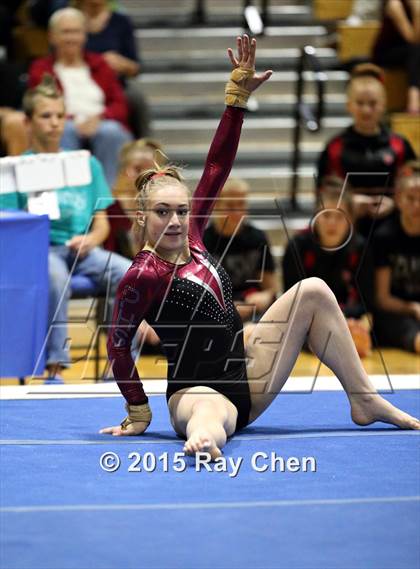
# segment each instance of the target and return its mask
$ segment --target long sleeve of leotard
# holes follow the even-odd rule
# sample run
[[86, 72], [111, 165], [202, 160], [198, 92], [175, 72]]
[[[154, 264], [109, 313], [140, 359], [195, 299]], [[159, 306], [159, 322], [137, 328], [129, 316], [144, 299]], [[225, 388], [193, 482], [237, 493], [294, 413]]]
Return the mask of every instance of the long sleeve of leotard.
[[[159, 292], [162, 281], [155, 270], [153, 262], [147, 253], [139, 253], [145, 257], [141, 262], [134, 263], [122, 280], [117, 291], [111, 331], [108, 338], [108, 356], [111, 362], [114, 376], [123, 395], [129, 404], [141, 404], [147, 400], [131, 354], [131, 343], [137, 329]], [[204, 171], [194, 195], [191, 217], [190, 238], [201, 239], [207, 220], [211, 213], [216, 198], [230, 173], [237, 149], [243, 120], [243, 110], [231, 107], [227, 107], [223, 115], [210, 148]]]
[[131, 344], [138, 327], [149, 309], [159, 289], [159, 278], [152, 262], [145, 253], [146, 258], [144, 262], [134, 263], [126, 273], [119, 285], [116, 296], [111, 330], [109, 334], [107, 343], [108, 355], [115, 379], [128, 404], [137, 405], [147, 402], [147, 397], [143, 389], [131, 352]]
[[227, 107], [223, 114], [209, 150], [203, 174], [194, 193], [191, 214], [191, 225], [190, 236], [201, 239], [209, 217], [213, 209], [215, 201], [231, 171], [239, 143], [244, 113], [243, 109], [232, 107]]

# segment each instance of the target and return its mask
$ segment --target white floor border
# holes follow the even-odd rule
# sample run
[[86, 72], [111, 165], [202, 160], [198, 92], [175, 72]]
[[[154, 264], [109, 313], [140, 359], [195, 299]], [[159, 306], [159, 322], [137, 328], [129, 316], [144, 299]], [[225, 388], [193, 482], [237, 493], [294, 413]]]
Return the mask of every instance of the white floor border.
[[[40, 385], [30, 384], [22, 386], [1, 386], [0, 380], [0, 400], [31, 399], [95, 398], [102, 397], [122, 397], [117, 385], [114, 381], [82, 384], [46, 385]], [[342, 391], [342, 387], [335, 376], [320, 376], [315, 379], [310, 376], [298, 376], [289, 378], [281, 393], [310, 393], [314, 391]], [[403, 375], [369, 375], [376, 389], [384, 393], [390, 393], [394, 390], [420, 389], [420, 376], [416, 374], [405, 374]], [[165, 393], [167, 384], [166, 380], [145, 380], [143, 384], [148, 395], [159, 395]]]

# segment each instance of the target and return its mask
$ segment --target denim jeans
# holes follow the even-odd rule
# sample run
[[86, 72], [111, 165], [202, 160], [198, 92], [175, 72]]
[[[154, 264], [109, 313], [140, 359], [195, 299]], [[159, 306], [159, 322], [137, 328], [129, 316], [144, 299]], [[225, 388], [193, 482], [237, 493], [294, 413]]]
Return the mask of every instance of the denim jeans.
[[106, 314], [112, 316], [112, 308], [118, 284], [130, 266], [132, 261], [121, 256], [98, 247], [94, 248], [83, 258], [79, 258], [73, 250], [64, 246], [50, 246], [49, 253], [49, 315], [48, 319], [49, 329], [46, 348], [47, 352], [47, 364], [59, 363], [64, 367], [68, 367], [70, 362], [67, 338], [67, 325], [68, 303], [71, 293], [70, 279], [72, 274], [83, 275], [88, 277], [94, 282], [98, 289], [109, 297], [109, 307]]

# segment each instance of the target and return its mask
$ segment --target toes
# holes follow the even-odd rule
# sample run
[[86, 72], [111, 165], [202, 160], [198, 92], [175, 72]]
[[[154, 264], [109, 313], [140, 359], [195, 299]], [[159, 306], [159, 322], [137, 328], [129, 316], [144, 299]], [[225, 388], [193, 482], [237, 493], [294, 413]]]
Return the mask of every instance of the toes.
[[192, 449], [191, 446], [187, 440], [186, 444], [185, 444], [183, 449], [186, 454], [190, 454], [192, 453]]
[[407, 424], [406, 428], [414, 430], [420, 430], [420, 421], [417, 419], [411, 416], [407, 422]]
[[205, 451], [209, 450], [212, 446], [212, 444], [210, 440], [208, 438], [200, 437], [198, 445], [200, 451]]

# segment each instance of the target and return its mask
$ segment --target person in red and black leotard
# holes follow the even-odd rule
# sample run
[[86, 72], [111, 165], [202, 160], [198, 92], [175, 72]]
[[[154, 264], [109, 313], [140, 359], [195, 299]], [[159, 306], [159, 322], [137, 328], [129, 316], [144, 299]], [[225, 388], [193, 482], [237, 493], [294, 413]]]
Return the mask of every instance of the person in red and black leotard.
[[136, 435], [145, 431], [153, 416], [131, 355], [130, 346], [134, 333], [143, 319], [158, 333], [168, 361], [168, 379], [167, 398], [171, 422], [176, 432], [186, 439], [184, 450], [190, 454], [206, 449], [214, 460], [221, 454], [220, 450], [235, 431], [254, 421], [271, 403], [286, 381], [304, 342], [308, 338], [313, 350], [335, 371], [350, 399], [353, 419], [361, 425], [380, 419], [407, 428], [420, 428], [420, 422], [392, 406], [378, 395], [361, 365], [345, 321], [334, 296], [326, 284], [318, 279], [308, 279], [297, 284], [270, 307], [256, 326], [244, 349], [241, 320], [233, 304], [231, 284], [227, 274], [206, 250], [202, 240], [204, 229], [218, 194], [230, 172], [238, 145], [245, 106], [249, 94], [271, 76], [270, 70], [258, 77], [254, 68], [256, 41], [238, 37], [238, 57], [228, 50], [234, 68], [226, 89], [226, 108], [212, 143], [201, 180], [192, 200], [177, 170], [169, 167], [145, 172], [135, 181], [139, 192], [138, 222], [144, 245], [120, 284], [108, 341], [108, 353], [115, 378], [125, 398], [128, 415], [121, 425], [101, 429], [102, 433], [117, 435]]
[[381, 69], [371, 64], [361, 64], [354, 68], [347, 90], [347, 107], [354, 120], [353, 124], [330, 140], [318, 159], [317, 194], [322, 190], [322, 180], [327, 176], [337, 176], [345, 180], [346, 190], [352, 193], [359, 230], [366, 236], [369, 232], [373, 219], [382, 219], [390, 214], [394, 207], [393, 198], [395, 177], [398, 170], [406, 161], [414, 159], [415, 154], [410, 144], [404, 137], [392, 132], [381, 123], [386, 107], [386, 97], [383, 81], [383, 73]]
[[370, 334], [371, 320], [369, 316], [373, 309], [374, 268], [372, 254], [365, 239], [356, 231], [350, 232], [353, 221], [353, 210], [351, 196], [342, 192], [343, 179], [330, 177], [323, 181], [322, 200], [317, 209], [308, 228], [294, 236], [288, 243], [282, 263], [284, 290], [288, 289], [305, 277], [319, 277], [327, 283], [335, 295], [348, 324], [359, 355], [363, 357], [369, 354], [371, 346]]

